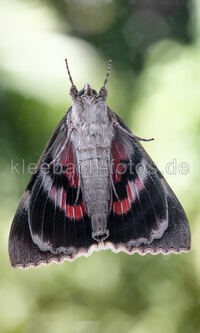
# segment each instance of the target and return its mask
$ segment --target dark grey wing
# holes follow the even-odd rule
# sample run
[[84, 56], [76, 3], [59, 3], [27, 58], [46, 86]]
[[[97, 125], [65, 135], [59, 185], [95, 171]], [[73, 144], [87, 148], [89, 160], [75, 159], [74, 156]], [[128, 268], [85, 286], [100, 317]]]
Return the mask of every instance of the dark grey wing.
[[[108, 218], [108, 224], [110, 236], [106, 241], [108, 246], [117, 251], [121, 250], [131, 254], [135, 252], [144, 253], [150, 252], [155, 254], [160, 252], [164, 253], [189, 251], [191, 241], [190, 230], [187, 218], [181, 205], [173, 192], [168, 185], [166, 181], [144, 149], [137, 138], [130, 131], [127, 127], [117, 115], [108, 109], [111, 121], [113, 121], [115, 134], [111, 149], [113, 162], [113, 181], [115, 188], [113, 195], [112, 209]], [[116, 166], [122, 164], [124, 169], [119, 173]]]
[[[41, 251], [39, 247], [33, 242], [30, 232], [28, 220], [28, 209], [30, 197], [30, 192], [26, 191], [23, 195], [19, 206], [13, 221], [10, 232], [9, 241], [9, 253], [11, 265], [14, 267], [26, 268], [30, 266], [34, 266], [34, 267], [38, 266], [43, 263], [47, 264], [54, 260], [55, 260], [55, 255], [49, 251]], [[62, 255], [56, 257], [56, 261], [62, 260]]]
[[168, 254], [169, 252], [176, 253], [186, 252], [190, 250], [191, 246], [191, 237], [189, 225], [187, 218], [182, 206], [173, 192], [164, 179], [163, 180], [163, 186], [165, 189], [167, 198], [168, 208], [168, 228], [160, 239], [156, 239], [152, 242], [150, 246], [143, 244], [139, 247], [140, 252], [143, 253], [149, 252], [153, 254], [160, 253]]
[[41, 263], [47, 263], [53, 261], [60, 261], [65, 258], [70, 260], [80, 255], [87, 255], [89, 247], [96, 242], [91, 238], [91, 225], [89, 217], [86, 214], [84, 204], [83, 204], [81, 191], [77, 202], [75, 204], [78, 188], [78, 178], [76, 169], [72, 173], [65, 169], [69, 162], [75, 167], [75, 161], [72, 142], [68, 138], [69, 132], [67, 126], [67, 117], [70, 117], [70, 109], [67, 114], [61, 121], [48, 143], [38, 163], [35, 174], [32, 177], [23, 196], [13, 221], [9, 237], [9, 255], [12, 266], [17, 267], [37, 266]]

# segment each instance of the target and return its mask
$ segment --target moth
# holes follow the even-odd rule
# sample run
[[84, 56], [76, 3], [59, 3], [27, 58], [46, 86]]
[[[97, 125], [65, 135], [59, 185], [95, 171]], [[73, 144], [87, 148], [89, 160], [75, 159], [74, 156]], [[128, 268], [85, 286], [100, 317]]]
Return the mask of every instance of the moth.
[[156, 254], [160, 253], [164, 254], [186, 252], [190, 249], [190, 230], [187, 218], [180, 203], [166, 181], [140, 143], [140, 141], [149, 141], [135, 136], [124, 123], [106, 104], [107, 91], [105, 87], [111, 70], [111, 60], [109, 61], [105, 81], [98, 94], [88, 83], [79, 92], [74, 84], [69, 69], [67, 60], [65, 60], [71, 86], [70, 93], [72, 100], [72, 105], [55, 130], [38, 162], [36, 169], [23, 195], [12, 224], [9, 237], [9, 253], [11, 266], [24, 268], [54, 262], [61, 262], [65, 259], [72, 260], [80, 256], [88, 256], [94, 251], [105, 249], [110, 249], [114, 252], [122, 251], [131, 254], [138, 253], [142, 255], [147, 253]]

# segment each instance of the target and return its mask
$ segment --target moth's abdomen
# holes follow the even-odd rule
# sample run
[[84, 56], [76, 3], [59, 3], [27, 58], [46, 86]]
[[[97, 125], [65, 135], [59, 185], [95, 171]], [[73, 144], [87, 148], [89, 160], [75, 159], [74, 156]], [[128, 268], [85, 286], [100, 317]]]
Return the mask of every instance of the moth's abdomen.
[[88, 216], [91, 218], [92, 226], [92, 237], [97, 240], [102, 240], [107, 238], [109, 234], [107, 227], [107, 219], [109, 211], [109, 207], [111, 198], [110, 181], [110, 174], [109, 157], [110, 149], [105, 149], [100, 148], [96, 149], [92, 149], [91, 151], [79, 152], [77, 153], [78, 161], [79, 176], [81, 181], [81, 188], [84, 202]]

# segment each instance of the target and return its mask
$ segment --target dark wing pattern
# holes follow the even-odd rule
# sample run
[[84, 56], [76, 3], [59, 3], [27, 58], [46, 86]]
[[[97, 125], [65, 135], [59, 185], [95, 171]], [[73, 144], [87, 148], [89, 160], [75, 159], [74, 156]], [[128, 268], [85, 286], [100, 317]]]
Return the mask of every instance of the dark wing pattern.
[[124, 251], [131, 254], [135, 252], [142, 254], [150, 252], [155, 254], [161, 252], [163, 253], [189, 251], [190, 247], [190, 231], [188, 221], [183, 209], [175, 195], [140, 143], [131, 133], [118, 116], [108, 109], [108, 112], [115, 121], [115, 135], [112, 146], [113, 170], [113, 182], [115, 186], [115, 190], [113, 196], [112, 208], [108, 220], [108, 225], [110, 236], [106, 239], [105, 243], [116, 251]]
[[38, 163], [36, 171], [32, 177], [23, 196], [13, 221], [9, 238], [9, 252], [11, 264], [14, 266], [25, 267], [30, 265], [35, 266], [53, 261], [61, 261], [63, 258], [72, 259], [83, 254], [87, 254], [89, 247], [97, 242], [92, 239], [91, 222], [86, 213], [81, 191], [77, 197], [78, 185], [78, 178], [75, 166], [75, 161], [73, 149], [70, 139], [66, 142], [67, 134], [68, 136], [67, 119], [72, 111], [69, 111], [61, 121], [50, 140]]

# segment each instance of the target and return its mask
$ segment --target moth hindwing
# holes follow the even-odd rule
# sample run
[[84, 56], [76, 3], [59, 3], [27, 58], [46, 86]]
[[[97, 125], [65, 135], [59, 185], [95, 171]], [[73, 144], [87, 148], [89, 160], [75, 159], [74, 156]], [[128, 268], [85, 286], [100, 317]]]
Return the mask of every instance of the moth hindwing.
[[141, 138], [134, 135], [116, 114], [109, 109], [106, 104], [107, 91], [105, 87], [110, 72], [111, 62], [109, 64], [104, 84], [98, 93], [87, 84], [79, 92], [74, 84], [66, 62], [70, 80], [72, 84], [70, 92], [73, 102], [72, 106], [57, 127], [47, 145], [37, 165], [35, 173], [32, 177], [23, 195], [12, 224], [9, 239], [9, 253], [12, 266], [25, 268], [29, 266], [37, 266], [42, 263], [59, 262], [65, 259], [72, 260], [82, 255], [87, 256], [95, 250], [110, 248], [114, 252], [124, 251], [130, 254], [137, 252], [141, 254], [152, 253], [178, 253], [190, 250], [190, 231], [187, 218], [181, 205], [173, 192], [140, 143]]

